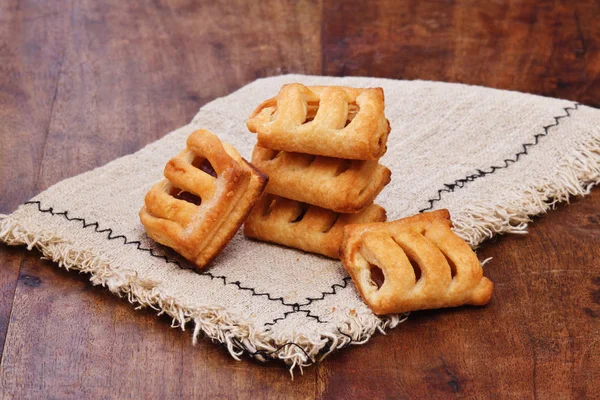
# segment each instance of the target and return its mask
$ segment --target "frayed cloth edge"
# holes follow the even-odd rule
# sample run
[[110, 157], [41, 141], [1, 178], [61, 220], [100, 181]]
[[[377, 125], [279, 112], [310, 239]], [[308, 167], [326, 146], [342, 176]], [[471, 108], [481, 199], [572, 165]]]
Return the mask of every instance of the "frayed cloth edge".
[[543, 214], [552, 209], [559, 203], [566, 202], [573, 196], [583, 196], [589, 194], [593, 186], [600, 183], [600, 134], [597, 134], [566, 155], [560, 160], [552, 174], [543, 178], [534, 185], [519, 187], [511, 192], [495, 203], [484, 201], [475, 202], [467, 206], [459, 213], [452, 215], [455, 233], [465, 240], [474, 248], [484, 241], [498, 234], [526, 234], [531, 217]]
[[156, 311], [158, 315], [167, 314], [172, 318], [171, 327], [185, 330], [187, 326], [193, 325], [192, 342], [195, 346], [202, 332], [207, 337], [224, 345], [234, 359], [240, 360], [245, 353], [261, 361], [272, 359], [283, 361], [289, 368], [292, 377], [296, 369], [300, 370], [321, 360], [334, 351], [352, 345], [364, 344], [377, 331], [384, 333], [385, 329], [393, 328], [406, 319], [406, 315], [393, 315], [381, 318], [369, 313], [349, 313], [346, 320], [334, 329], [325, 329], [307, 333], [287, 332], [274, 336], [271, 332], [256, 329], [254, 325], [232, 314], [220, 306], [183, 304], [175, 297], [165, 294], [158, 282], [141, 279], [135, 271], [122, 267], [116, 266], [89, 250], [76, 249], [71, 242], [62, 239], [49, 232], [32, 232], [9, 216], [0, 214], [0, 240], [9, 245], [25, 245], [28, 250], [36, 249], [40, 251], [45, 259], [55, 262], [60, 267], [89, 274], [91, 284], [105, 287], [118, 296], [126, 299], [138, 309], [148, 307]]

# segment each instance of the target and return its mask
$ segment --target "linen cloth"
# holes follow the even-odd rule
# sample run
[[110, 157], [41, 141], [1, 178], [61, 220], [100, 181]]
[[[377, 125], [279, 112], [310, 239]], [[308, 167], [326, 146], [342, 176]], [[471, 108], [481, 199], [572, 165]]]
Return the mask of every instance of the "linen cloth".
[[162, 176], [165, 163], [185, 147], [185, 140], [195, 129], [206, 128], [236, 147], [248, 160], [257, 138], [245, 128], [245, 120], [260, 102], [275, 95], [284, 83], [298, 82], [308, 85], [335, 85], [384, 88], [387, 115], [392, 127], [386, 155], [379, 161], [392, 170], [392, 180], [375, 201], [388, 211], [388, 221], [427, 210], [449, 208], [457, 233], [473, 246], [498, 233], [525, 233], [529, 216], [538, 214], [572, 195], [586, 194], [600, 179], [600, 111], [575, 102], [459, 84], [367, 78], [341, 78], [288, 75], [257, 80], [227, 96], [203, 106], [191, 123], [174, 131], [136, 153], [117, 159], [102, 167], [58, 183], [32, 199], [9, 216], [0, 216], [0, 239], [9, 244], [36, 248], [63, 267], [88, 272], [92, 283], [99, 284], [137, 305], [152, 307], [172, 317], [174, 326], [193, 329], [193, 339], [206, 336], [226, 345], [234, 358], [246, 353], [261, 359], [280, 358], [292, 366], [305, 366], [336, 349], [366, 341], [377, 331], [396, 326], [405, 316], [376, 317], [363, 302], [340, 262], [276, 245], [249, 240], [239, 233], [207, 269], [196, 273], [185, 260], [147, 237], [137, 215], [146, 193]]

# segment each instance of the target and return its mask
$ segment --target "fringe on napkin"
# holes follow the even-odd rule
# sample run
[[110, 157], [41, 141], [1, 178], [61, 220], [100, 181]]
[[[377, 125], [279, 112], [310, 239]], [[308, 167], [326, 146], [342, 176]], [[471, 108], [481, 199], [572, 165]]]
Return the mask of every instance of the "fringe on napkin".
[[[176, 298], [167, 296], [161, 291], [160, 283], [142, 280], [132, 271], [125, 267], [112, 265], [101, 257], [88, 250], [77, 249], [51, 232], [33, 233], [7, 215], [0, 215], [0, 240], [10, 245], [26, 245], [28, 250], [38, 249], [46, 259], [52, 260], [65, 269], [89, 273], [92, 284], [105, 286], [113, 293], [128, 300], [138, 308], [149, 307], [172, 318], [172, 327], [184, 329], [193, 322], [192, 342], [196, 343], [201, 333], [225, 345], [233, 358], [238, 360], [245, 352], [260, 360], [277, 359], [284, 361], [289, 367], [292, 375], [296, 367], [300, 369], [322, 359], [332, 352], [352, 344], [364, 344], [376, 330], [381, 332], [393, 328], [406, 319], [407, 315], [395, 315], [384, 318], [378, 318], [371, 314], [348, 314], [348, 322], [334, 330], [326, 330], [306, 334], [286, 333], [274, 338], [254, 328], [252, 324], [227, 312], [221, 307], [208, 305], [202, 306], [192, 306], [180, 303]], [[582, 146], [565, 157], [558, 165], [554, 177], [543, 179], [537, 184], [508, 194], [493, 204], [475, 203], [459, 214], [453, 216], [455, 232], [474, 247], [486, 239], [501, 233], [525, 234], [532, 216], [544, 213], [560, 202], [569, 200], [571, 196], [588, 194], [593, 185], [600, 183], [600, 137], [596, 136]]]

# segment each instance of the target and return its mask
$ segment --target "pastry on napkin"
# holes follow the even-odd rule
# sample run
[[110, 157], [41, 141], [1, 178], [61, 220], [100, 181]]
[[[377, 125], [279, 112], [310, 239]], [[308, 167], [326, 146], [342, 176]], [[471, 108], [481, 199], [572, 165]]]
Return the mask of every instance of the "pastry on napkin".
[[308, 365], [331, 351], [368, 340], [377, 330], [392, 328], [405, 319], [404, 315], [375, 316], [362, 299], [338, 260], [249, 240], [239, 232], [208, 269], [195, 273], [185, 259], [147, 237], [137, 217], [145, 194], [161, 177], [165, 163], [182, 149], [189, 134], [201, 127], [217, 132], [220, 138], [236, 147], [244, 158], [249, 159], [257, 138], [243, 128], [246, 120], [260, 100], [275, 97], [283, 84], [301, 82], [306, 85], [332, 85], [384, 88], [387, 115], [392, 131], [381, 163], [390, 169], [394, 178], [380, 193], [376, 202], [387, 210], [388, 221], [425, 211], [446, 208], [451, 212], [455, 233], [473, 246], [498, 233], [525, 233], [530, 216], [545, 212], [552, 205], [573, 195], [586, 194], [600, 179], [600, 111], [571, 101], [458, 84], [366, 78], [341, 78], [287, 75], [258, 80], [223, 98], [217, 99], [201, 108], [193, 121], [129, 156], [121, 157], [102, 167], [60, 182], [34, 197], [10, 215], [0, 217], [0, 241], [35, 248], [61, 266], [89, 273], [91, 283], [102, 285], [137, 305], [151, 306], [171, 316], [177, 325], [193, 331], [194, 341], [206, 336], [225, 345], [234, 358], [246, 353], [260, 359], [282, 359], [292, 367]]

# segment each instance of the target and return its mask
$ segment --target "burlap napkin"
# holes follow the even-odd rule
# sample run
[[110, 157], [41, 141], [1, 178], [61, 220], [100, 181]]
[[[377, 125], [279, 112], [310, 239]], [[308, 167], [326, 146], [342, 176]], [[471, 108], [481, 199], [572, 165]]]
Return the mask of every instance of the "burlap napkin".
[[337, 78], [290, 75], [258, 80], [234, 93], [205, 105], [190, 123], [136, 153], [111, 162], [105, 166], [58, 183], [32, 199], [9, 216], [0, 216], [0, 239], [9, 244], [35, 248], [64, 268], [88, 272], [92, 283], [103, 285], [114, 293], [125, 297], [133, 304], [151, 307], [172, 317], [175, 326], [193, 329], [194, 342], [201, 333], [226, 345], [235, 358], [246, 352], [261, 359], [280, 358], [292, 366], [304, 366], [338, 348], [367, 341], [375, 331], [396, 326], [404, 316], [376, 317], [361, 300], [340, 262], [279, 246], [251, 241], [238, 234], [208, 269], [199, 273], [189, 270], [189, 265], [173, 252], [152, 242], [145, 234], [137, 215], [147, 191], [161, 177], [165, 163], [183, 148], [187, 135], [203, 126], [235, 146], [248, 159], [257, 138], [245, 129], [245, 119], [262, 100], [275, 95], [282, 84], [292, 82], [310, 84], [385, 88], [386, 112], [392, 127], [387, 153], [380, 161], [392, 170], [392, 181], [376, 201], [387, 209], [390, 220], [427, 210], [447, 207], [452, 214], [456, 232], [473, 246], [498, 233], [525, 233], [528, 218], [573, 195], [584, 194], [600, 179], [600, 111], [569, 101], [457, 84], [365, 78]]

